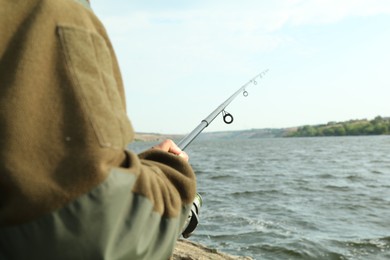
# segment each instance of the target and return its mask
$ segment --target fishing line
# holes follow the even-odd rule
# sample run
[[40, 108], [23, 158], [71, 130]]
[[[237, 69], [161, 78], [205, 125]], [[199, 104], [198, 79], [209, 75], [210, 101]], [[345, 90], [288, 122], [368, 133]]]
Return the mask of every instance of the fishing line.
[[245, 84], [241, 87], [219, 106], [209, 115], [205, 119], [201, 121], [201, 123], [178, 143], [178, 147], [183, 150], [203, 131], [221, 112], [223, 117], [223, 121], [227, 124], [231, 124], [235, 118], [229, 113], [225, 109], [241, 92], [244, 97], [247, 97], [249, 94], [246, 88], [251, 85], [258, 85], [258, 79], [262, 79], [266, 74], [270, 70], [266, 69], [251, 79]]

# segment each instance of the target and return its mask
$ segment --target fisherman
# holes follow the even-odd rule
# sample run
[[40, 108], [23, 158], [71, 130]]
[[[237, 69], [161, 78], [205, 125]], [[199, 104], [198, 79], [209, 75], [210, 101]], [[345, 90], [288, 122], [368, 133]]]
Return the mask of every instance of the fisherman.
[[172, 253], [176, 240], [182, 231], [196, 193], [196, 184], [194, 172], [188, 163], [188, 156], [177, 147], [172, 141], [168, 140], [138, 155], [126, 149], [134, 134], [126, 113], [123, 83], [113, 49], [103, 26], [91, 10], [88, 2], [79, 0], [0, 0], [0, 259], [168, 259]]

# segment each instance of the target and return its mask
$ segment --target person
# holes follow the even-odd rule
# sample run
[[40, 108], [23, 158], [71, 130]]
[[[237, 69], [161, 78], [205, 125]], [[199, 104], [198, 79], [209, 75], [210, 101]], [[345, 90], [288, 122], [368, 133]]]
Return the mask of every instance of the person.
[[[135, 154], [126, 148], [133, 138], [134, 133], [126, 112], [123, 85], [119, 68], [111, 43], [103, 26], [84, 0], [0, 0], [0, 221], [0, 259], [168, 259], [171, 255], [176, 241], [182, 231], [196, 193], [196, 179], [187, 157], [170, 139], [140, 154]], [[139, 109], [155, 109], [151, 105]]]

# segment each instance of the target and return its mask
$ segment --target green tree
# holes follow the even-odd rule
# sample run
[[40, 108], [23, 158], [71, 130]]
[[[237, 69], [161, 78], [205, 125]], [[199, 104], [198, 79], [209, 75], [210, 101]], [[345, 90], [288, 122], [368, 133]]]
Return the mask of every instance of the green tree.
[[323, 132], [324, 136], [333, 136], [335, 132], [334, 130], [335, 129], [331, 127], [327, 127], [325, 128], [324, 128]]
[[320, 125], [312, 126], [308, 125], [300, 127], [295, 131], [288, 134], [288, 136], [297, 136], [302, 137], [309, 136], [333, 136], [356, 135], [377, 135], [390, 134], [390, 118], [378, 116], [371, 120], [364, 119], [360, 120], [351, 120], [343, 122], [335, 122], [333, 121], [329, 122], [325, 125]]
[[313, 126], [307, 126], [309, 125], [305, 126], [304, 126], [302, 130], [303, 131], [303, 135], [306, 136], [307, 136], [311, 137], [316, 136], [317, 131], [316, 130]]
[[339, 125], [339, 126], [334, 127], [334, 134], [338, 136], [342, 136], [346, 135], [346, 131], [343, 125]]
[[373, 125], [369, 123], [368, 123], [364, 125], [363, 125], [361, 129], [361, 133], [367, 135], [373, 135], [374, 133], [374, 125]]

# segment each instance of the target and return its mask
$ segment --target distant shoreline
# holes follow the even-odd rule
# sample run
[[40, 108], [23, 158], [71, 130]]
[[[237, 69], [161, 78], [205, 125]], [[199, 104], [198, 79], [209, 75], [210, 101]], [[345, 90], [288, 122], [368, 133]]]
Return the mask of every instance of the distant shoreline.
[[157, 141], [161, 141], [167, 139], [179, 139], [184, 136], [183, 135], [171, 134], [167, 134], [149, 133], [138, 133], [136, 132], [134, 137], [134, 141], [147, 142]]
[[[334, 136], [358, 136], [381, 135], [390, 135], [390, 118], [378, 116], [371, 120], [364, 119], [344, 121], [342, 122], [328, 122], [327, 124], [317, 125], [309, 125], [297, 127], [283, 128], [272, 128], [254, 129], [229, 131], [207, 132], [201, 133], [197, 138], [201, 140], [220, 139], [249, 139], [266, 138], [289, 137], [311, 137]], [[180, 140], [185, 135], [173, 134], [145, 133], [135, 133], [134, 141], [161, 141], [167, 139]]]
[[390, 117], [384, 117], [378, 116], [371, 120], [364, 119], [356, 120], [352, 120], [340, 122], [328, 122], [327, 124], [317, 125], [312, 126], [308, 125], [300, 127], [295, 131], [289, 133], [286, 137], [311, 137], [334, 136], [361, 136], [384, 135], [390, 135]]

